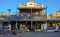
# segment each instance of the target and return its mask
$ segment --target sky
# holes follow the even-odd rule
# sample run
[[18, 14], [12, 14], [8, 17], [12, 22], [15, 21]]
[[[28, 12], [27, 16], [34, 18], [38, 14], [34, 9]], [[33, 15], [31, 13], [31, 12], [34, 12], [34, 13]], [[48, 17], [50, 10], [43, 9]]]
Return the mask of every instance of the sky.
[[[31, 1], [29, 0], [0, 0], [0, 12], [8, 12], [8, 9], [11, 9], [11, 13], [16, 13], [17, 7], [18, 9], [19, 4], [26, 4], [24, 3]], [[60, 10], [60, 0], [32, 0], [32, 1], [37, 3], [38, 4], [44, 4], [44, 7], [47, 7], [47, 13], [50, 14], [53, 12], [58, 11]]]

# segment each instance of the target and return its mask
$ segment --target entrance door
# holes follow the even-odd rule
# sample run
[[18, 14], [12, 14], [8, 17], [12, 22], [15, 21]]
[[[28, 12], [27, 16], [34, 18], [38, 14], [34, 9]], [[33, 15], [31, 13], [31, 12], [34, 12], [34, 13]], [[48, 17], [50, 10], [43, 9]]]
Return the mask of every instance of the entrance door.
[[16, 28], [16, 22], [15, 21], [11, 21], [11, 30], [15, 30]]
[[33, 22], [33, 27], [34, 31], [40, 31], [41, 29], [41, 24], [38, 22]]
[[15, 30], [16, 28], [15, 24], [11, 24], [11, 30]]
[[31, 22], [27, 21], [20, 21], [20, 31], [23, 32], [27, 32], [31, 31]]
[[29, 30], [30, 32], [31, 30], [31, 22], [27, 22], [26, 25]]
[[41, 24], [36, 24], [35, 27], [35, 31], [40, 31], [41, 29]]

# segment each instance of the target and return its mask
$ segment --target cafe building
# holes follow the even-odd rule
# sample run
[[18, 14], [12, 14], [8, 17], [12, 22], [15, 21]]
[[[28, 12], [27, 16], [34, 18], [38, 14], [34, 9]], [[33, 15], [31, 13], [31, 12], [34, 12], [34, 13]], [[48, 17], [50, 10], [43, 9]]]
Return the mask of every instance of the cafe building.
[[10, 30], [10, 31], [14, 30], [22, 32], [47, 32], [52, 31], [53, 32], [57, 30], [60, 30], [60, 22], [59, 18], [60, 16], [58, 16], [59, 14], [59, 12], [57, 12], [47, 15], [49, 14], [44, 14], [47, 12], [45, 11], [46, 9], [43, 4], [37, 4], [36, 2], [30, 1], [24, 4], [19, 4], [19, 7], [18, 5], [17, 10], [19, 10], [19, 12], [18, 13], [13, 15], [11, 14], [10, 13], [10, 9], [8, 13], [1, 12], [0, 15], [0, 29], [6, 30]]

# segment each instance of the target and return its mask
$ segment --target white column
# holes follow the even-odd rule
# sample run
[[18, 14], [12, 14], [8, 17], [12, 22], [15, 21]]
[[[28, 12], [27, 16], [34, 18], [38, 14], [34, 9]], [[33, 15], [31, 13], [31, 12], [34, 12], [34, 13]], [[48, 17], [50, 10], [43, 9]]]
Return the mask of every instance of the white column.
[[22, 24], [20, 24], [20, 30], [22, 33], [23, 28]]
[[48, 29], [47, 28], [47, 24], [44, 24], [44, 30]]
[[46, 33], [47, 30], [47, 24], [48, 23], [44, 24], [44, 29]]
[[43, 28], [44, 24], [41, 24], [41, 30], [43, 30]]
[[58, 25], [56, 23], [56, 30], [58, 30]]
[[9, 24], [9, 29], [11, 32], [11, 24]]

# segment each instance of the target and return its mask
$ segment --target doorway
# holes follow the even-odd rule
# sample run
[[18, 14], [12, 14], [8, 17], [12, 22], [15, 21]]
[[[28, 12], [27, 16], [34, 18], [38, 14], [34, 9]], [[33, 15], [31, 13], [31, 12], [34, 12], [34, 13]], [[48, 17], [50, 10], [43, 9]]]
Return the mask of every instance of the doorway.
[[11, 23], [11, 30], [15, 30], [16, 28], [16, 22], [14, 21], [9, 22]]

